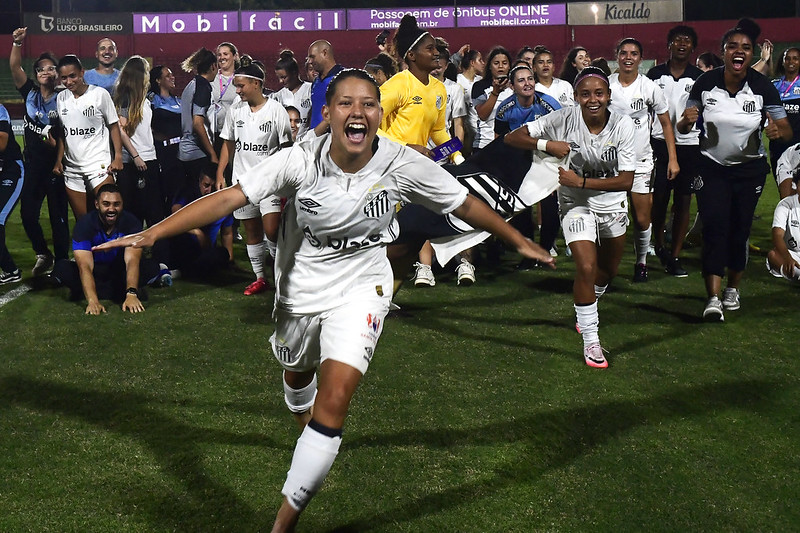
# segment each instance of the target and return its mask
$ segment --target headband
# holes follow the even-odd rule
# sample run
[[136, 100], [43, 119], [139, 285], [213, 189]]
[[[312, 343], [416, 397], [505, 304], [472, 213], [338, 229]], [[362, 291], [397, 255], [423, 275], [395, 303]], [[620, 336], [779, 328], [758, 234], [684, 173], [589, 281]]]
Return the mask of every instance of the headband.
[[257, 77], [252, 75], [246, 74], [235, 73], [234, 76], [237, 77], [243, 77], [253, 79], [259, 81], [263, 83], [264, 82], [264, 78]]
[[[609, 80], [607, 76], [599, 68], [590, 66], [585, 68], [580, 72], [579, 72], [574, 81], [573, 86], [575, 89], [580, 82], [589, 77], [595, 77], [602, 80], [609, 86]], [[585, 71], [590, 70], [589, 73]]]
[[403, 57], [404, 59], [410, 51], [418, 44], [425, 35], [429, 35], [429, 31], [423, 31], [413, 42], [408, 48], [404, 54]]

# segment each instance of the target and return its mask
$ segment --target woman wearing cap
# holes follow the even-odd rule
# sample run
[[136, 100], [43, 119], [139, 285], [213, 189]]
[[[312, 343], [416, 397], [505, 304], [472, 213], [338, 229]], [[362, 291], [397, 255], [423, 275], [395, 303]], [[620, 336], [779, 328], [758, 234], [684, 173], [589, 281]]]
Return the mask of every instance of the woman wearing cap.
[[283, 216], [276, 262], [275, 332], [271, 340], [274, 353], [283, 369], [285, 402], [302, 428], [282, 492], [284, 497], [272, 531], [293, 531], [300, 514], [321, 486], [338, 453], [342, 440], [342, 429], [354, 394], [374, 355], [391, 299], [392, 274], [385, 247], [397, 233], [396, 204], [402, 201], [421, 204], [438, 213], [452, 213], [476, 227], [485, 229], [504, 239], [524, 255], [538, 260], [547, 253], [514, 230], [437, 164], [385, 138], [375, 138], [381, 121], [380, 92], [373, 79], [363, 70], [343, 70], [329, 84], [322, 113], [330, 125], [330, 132], [307, 142], [301, 142], [261, 162], [236, 185], [197, 200], [148, 230], [100, 246], [151, 246], [155, 240], [174, 235], [208, 223], [244, 205], [280, 193], [290, 198]]
[[627, 224], [627, 192], [631, 187], [636, 166], [636, 151], [634, 141], [634, 125], [629, 116], [609, 111], [610, 90], [608, 78], [600, 68], [590, 66], [583, 69], [575, 80], [575, 96], [578, 106], [570, 106], [552, 112], [507, 134], [504, 142], [519, 148], [540, 150], [561, 158], [569, 153], [569, 169], [559, 168], [559, 200], [562, 217], [562, 229], [576, 265], [573, 295], [578, 328], [583, 338], [585, 363], [591, 367], [604, 368], [608, 366], [598, 334], [598, 301], [617, 272], [624, 247]]
[[[702, 185], [697, 189], [698, 205], [703, 227], [702, 267], [707, 296], [703, 317], [711, 321], [724, 321], [724, 310], [733, 311], [740, 308], [740, 284], [747, 261], [748, 241], [754, 213], [769, 170], [762, 141], [762, 132], [771, 140], [790, 141], [792, 130], [777, 90], [767, 78], [750, 67], [756, 40], [761, 30], [751, 19], [741, 19], [737, 26], [727, 31], [721, 40], [724, 66], [701, 75], [693, 85], [686, 108], [678, 124], [678, 131], [686, 134], [696, 122], [700, 131]], [[727, 273], [727, 285], [720, 300], [721, 282]]]

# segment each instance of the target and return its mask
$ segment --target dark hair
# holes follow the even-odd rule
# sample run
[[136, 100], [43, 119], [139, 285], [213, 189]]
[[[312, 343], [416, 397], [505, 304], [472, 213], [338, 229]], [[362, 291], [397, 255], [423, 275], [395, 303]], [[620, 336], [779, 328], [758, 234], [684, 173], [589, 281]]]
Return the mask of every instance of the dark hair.
[[263, 86], [265, 78], [265, 74], [264, 69], [260, 66], [260, 62], [254, 60], [251, 56], [245, 54], [240, 57], [240, 66], [235, 70], [234, 75], [242, 75], [256, 78]]
[[279, 58], [276, 63], [275, 70], [283, 70], [290, 75], [294, 74], [295, 76], [299, 77], [299, 65], [292, 50], [285, 49], [280, 52]]
[[754, 46], [761, 32], [760, 26], [753, 20], [749, 18], [743, 18], [738, 21], [736, 26], [726, 31], [721, 40], [721, 48], [724, 52], [724, 49], [731, 36], [737, 34], [742, 34], [748, 37]]
[[573, 85], [574, 88], [577, 88], [578, 84], [582, 81], [588, 77], [597, 77], [601, 79], [609, 86], [609, 81], [608, 76], [602, 69], [596, 66], [590, 65], [581, 70], [578, 74], [574, 80]]
[[583, 47], [578, 46], [571, 49], [568, 53], [564, 60], [560, 71], [558, 77], [570, 83], [573, 82], [579, 70], [572, 64], [575, 62], [577, 54], [581, 51], [588, 53], [588, 51]]
[[[235, 57], [239, 53], [237, 47], [233, 43], [225, 41], [219, 44], [216, 48], [218, 52], [219, 48], [224, 46], [229, 48], [229, 49]], [[234, 60], [234, 69], [239, 68], [240, 64], [240, 60]], [[216, 53], [215, 56], [216, 58]]]
[[692, 27], [685, 25], [677, 25], [669, 30], [667, 37], [667, 44], [669, 45], [677, 36], [682, 35], [689, 37], [691, 39], [693, 48], [696, 48], [697, 46], [698, 37], [696, 31]]
[[419, 44], [421, 37], [428, 32], [419, 28], [417, 22], [416, 17], [407, 14], [403, 16], [397, 29], [393, 40], [398, 54], [401, 58], [405, 60], [406, 55], [415, 47]]
[[293, 111], [299, 114], [300, 114], [300, 111], [295, 107], [291, 105], [289, 105], [284, 107], [287, 113], [288, 113], [291, 111]]
[[456, 66], [452, 62], [448, 62], [443, 74], [443, 77], [452, 81], [457, 81], [458, 70]]
[[397, 73], [397, 63], [390, 55], [384, 52], [382, 52], [368, 60], [365, 67], [382, 70], [388, 79]]
[[103, 193], [120, 194], [121, 196], [121, 191], [118, 185], [114, 183], [108, 183], [101, 186], [97, 192], [96, 197], [99, 200]]
[[537, 45], [533, 48], [534, 56], [534, 60], [538, 59], [539, 56], [543, 54], [548, 54], [552, 56], [553, 55], [551, 51], [544, 45]]
[[216, 63], [216, 55], [211, 51], [204, 47], [201, 47], [182, 62], [180, 67], [186, 72], [191, 72], [195, 69], [199, 75], [206, 74]]
[[199, 170], [198, 177], [198, 182], [205, 177], [208, 177], [216, 181], [217, 165], [209, 160], [202, 164]]
[[715, 54], [711, 52], [705, 52], [700, 54], [697, 59], [702, 62], [706, 65], [715, 68], [722, 66], [723, 62], [720, 57]]
[[33, 64], [34, 71], [39, 66], [40, 62], [44, 61], [48, 61], [52, 62], [54, 66], [57, 66], [59, 62], [53, 53], [49, 52], [42, 52]]
[[445, 55], [445, 60], [449, 59], [450, 54], [449, 49], [449, 44], [444, 38], [440, 37], [435, 37], [435, 45], [439, 53]]
[[640, 56], [643, 52], [643, 48], [641, 42], [636, 39], [631, 37], [626, 37], [628, 38], [624, 38], [617, 43], [615, 51], [615, 55], [618, 55], [622, 47], [627, 44], [632, 44], [638, 48]]
[[536, 54], [535, 49], [527, 45], [524, 45], [517, 53], [515, 59], [517, 60], [521, 60], [523, 55], [528, 52], [532, 52], [535, 56]]
[[611, 76], [611, 70], [606, 59], [602, 57], [600, 57], [592, 60], [590, 65], [598, 68], [602, 70], [607, 76]]
[[57, 66], [57, 70], [59, 70], [63, 67], [71, 65], [75, 66], [79, 70], [84, 70], [81, 62], [77, 56], [73, 54], [69, 54], [64, 56], [58, 61]]
[[484, 78], [492, 79], [491, 68], [491, 64], [494, 58], [499, 55], [505, 55], [507, 58], [510, 65], [512, 59], [508, 50], [501, 46], [496, 46], [490, 51], [487, 59], [485, 65]]
[[356, 78], [368, 82], [374, 87], [378, 101], [380, 103], [380, 90], [374, 78], [368, 73], [361, 69], [349, 68], [342, 70], [331, 80], [325, 93], [326, 105], [330, 105], [338, 84], [347, 79], [352, 78]]
[[150, 83], [149, 92], [155, 94], [160, 94], [160, 88], [158, 82], [163, 72], [166, 67], [163, 65], [156, 65], [150, 70], [149, 79]]
[[513, 67], [509, 70], [508, 74], [509, 80], [512, 80], [514, 73], [518, 70], [522, 70], [522, 69], [530, 71], [533, 75], [533, 67], [523, 60], [520, 59], [515, 61]]
[[460, 65], [461, 69], [465, 70], [469, 68], [472, 61], [476, 59], [480, 52], [475, 49], [471, 49], [465, 52], [461, 60]]
[[796, 51], [796, 52], [800, 53], [800, 48], [792, 46], [785, 49], [781, 56], [781, 61], [777, 62], [778, 63], [776, 71], [777, 75], [781, 76], [785, 75], [784, 61], [787, 53], [792, 50]]

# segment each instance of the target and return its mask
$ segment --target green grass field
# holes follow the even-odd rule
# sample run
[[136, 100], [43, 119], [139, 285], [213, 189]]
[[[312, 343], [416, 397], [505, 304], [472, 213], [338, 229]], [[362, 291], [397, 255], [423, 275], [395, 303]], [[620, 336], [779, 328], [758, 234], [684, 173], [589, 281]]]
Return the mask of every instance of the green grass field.
[[[768, 275], [761, 256], [753, 256], [742, 289], [742, 310], [727, 313], [723, 324], [704, 324], [699, 319], [705, 300], [699, 269], [699, 248], [686, 250], [687, 279], [674, 279], [653, 267], [649, 284], [631, 283], [633, 251], [626, 254], [620, 276], [600, 303], [601, 337], [610, 354], [610, 369], [597, 371], [584, 365], [571, 302], [572, 262], [561, 253], [558, 271], [515, 272], [515, 255], [507, 252], [499, 269], [478, 271], [478, 284], [461, 289], [445, 274], [432, 290], [405, 288], [397, 299], [407, 316], [388, 319], [379, 348], [352, 406], [341, 451], [325, 485], [301, 519], [299, 531], [466, 532], [559, 531], [797, 531], [800, 521], [797, 498], [800, 493], [800, 372], [797, 359], [798, 289]], [[111, 304], [106, 316], [83, 316], [84, 303], [67, 302], [65, 290], [32, 290], [0, 308], [0, 531], [264, 531], [270, 527], [298, 432], [283, 402], [279, 368], [268, 348], [272, 293], [248, 298], [240, 294], [249, 277], [230, 273], [212, 287], [179, 280], [171, 289], [152, 290], [146, 313], [130, 316]], [[767, 249], [776, 191], [770, 180], [753, 230], [753, 243]], [[18, 208], [8, 226], [10, 250], [27, 274], [34, 259], [20, 226]], [[236, 245], [240, 265], [247, 265], [243, 246]], [[0, 298], [15, 288], [0, 287]]]

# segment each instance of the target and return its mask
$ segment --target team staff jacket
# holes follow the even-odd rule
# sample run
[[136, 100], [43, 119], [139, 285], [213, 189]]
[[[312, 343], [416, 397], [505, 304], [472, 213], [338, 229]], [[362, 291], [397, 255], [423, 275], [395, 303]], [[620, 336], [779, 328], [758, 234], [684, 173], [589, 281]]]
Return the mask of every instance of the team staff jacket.
[[374, 155], [366, 166], [354, 174], [344, 173], [330, 158], [330, 133], [320, 137], [300, 142], [273, 155], [239, 178], [239, 184], [250, 202], [254, 204], [271, 195], [289, 198], [284, 211], [275, 262], [276, 288], [276, 307], [295, 313], [318, 313], [342, 304], [342, 299], [392, 297], [392, 272], [384, 247], [398, 237], [399, 227], [396, 217], [396, 206], [399, 202], [418, 203], [439, 214], [450, 213], [465, 201], [468, 192], [446, 170], [414, 150], [382, 137], [374, 138]]
[[58, 118], [56, 98], [57, 94], [53, 94], [49, 100], [44, 100], [39, 89], [29, 77], [19, 89], [19, 93], [25, 100], [25, 114], [23, 118], [24, 126], [24, 143], [26, 160], [32, 160], [42, 158], [53, 160], [56, 155], [56, 149], [46, 142], [45, 128], [49, 126], [56, 127], [52, 134], [57, 135], [60, 127], [60, 122]]

